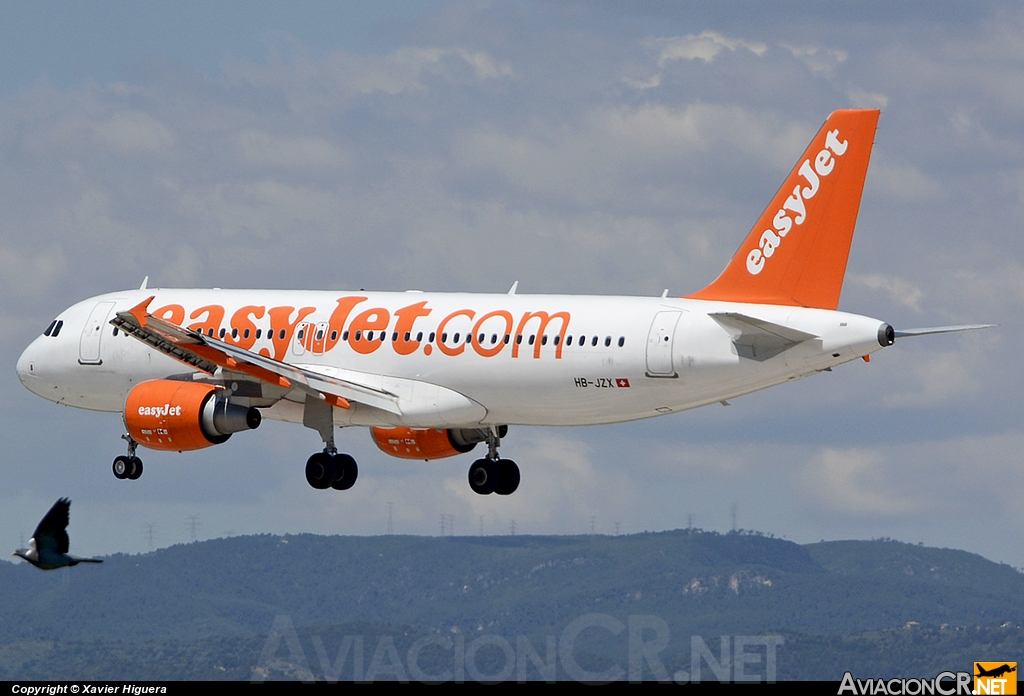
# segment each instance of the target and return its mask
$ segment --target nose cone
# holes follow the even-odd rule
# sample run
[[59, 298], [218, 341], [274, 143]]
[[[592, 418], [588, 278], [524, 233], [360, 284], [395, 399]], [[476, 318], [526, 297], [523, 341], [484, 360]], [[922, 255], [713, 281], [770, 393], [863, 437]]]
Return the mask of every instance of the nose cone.
[[43, 337], [37, 337], [24, 351], [18, 359], [16, 367], [18, 378], [25, 387], [38, 395], [45, 396], [41, 376], [41, 348], [40, 343]]

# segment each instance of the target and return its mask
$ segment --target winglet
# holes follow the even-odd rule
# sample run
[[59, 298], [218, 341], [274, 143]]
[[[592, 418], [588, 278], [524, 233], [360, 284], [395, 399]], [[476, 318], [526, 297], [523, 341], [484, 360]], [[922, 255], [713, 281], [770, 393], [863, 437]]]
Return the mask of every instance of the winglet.
[[812, 307], [835, 310], [838, 304], [879, 115], [879, 110], [839, 110], [830, 115], [724, 271], [709, 286], [688, 297], [696, 299]]
[[138, 322], [141, 327], [145, 327], [147, 322], [146, 319], [148, 312], [148, 306], [156, 296], [151, 296], [128, 311]]

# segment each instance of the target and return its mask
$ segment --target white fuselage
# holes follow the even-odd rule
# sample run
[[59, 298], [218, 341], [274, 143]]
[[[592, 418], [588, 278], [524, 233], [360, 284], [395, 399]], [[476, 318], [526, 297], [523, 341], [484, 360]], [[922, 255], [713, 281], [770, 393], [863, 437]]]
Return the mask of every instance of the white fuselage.
[[[190, 367], [112, 328], [109, 319], [154, 295], [150, 313], [227, 340], [258, 354], [337, 377], [351, 370], [378, 380], [384, 389], [393, 381], [414, 401], [424, 393], [437, 402], [432, 409], [411, 409], [407, 417], [358, 404], [334, 410], [335, 425], [434, 427], [489, 425], [586, 425], [634, 420], [702, 406], [799, 378], [880, 350], [880, 320], [822, 309], [669, 298], [600, 296], [193, 289], [129, 290], [90, 298], [60, 313], [60, 333], [35, 339], [18, 361], [19, 379], [34, 393], [64, 405], [110, 412], [122, 411], [128, 392], [141, 382], [195, 371]], [[812, 336], [764, 359], [746, 355], [722, 314], [741, 315]], [[302, 423], [304, 395], [295, 393], [264, 409], [265, 417]], [[433, 386], [457, 401], [428, 395]]]

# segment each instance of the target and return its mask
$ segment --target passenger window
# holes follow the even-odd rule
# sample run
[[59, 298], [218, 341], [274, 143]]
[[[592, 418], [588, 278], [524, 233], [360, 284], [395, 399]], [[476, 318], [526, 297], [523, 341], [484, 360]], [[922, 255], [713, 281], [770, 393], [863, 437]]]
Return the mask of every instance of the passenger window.
[[[367, 331], [365, 335], [367, 341], [372, 341], [374, 338], [375, 333], [371, 330], [372, 331]], [[358, 338], [358, 331], [357, 333], [357, 340]]]
[[560, 335], [556, 335], [553, 342], [555, 346], [559, 345], [560, 339]]
[[237, 328], [232, 328], [231, 334], [233, 339], [237, 339], [238, 335], [238, 332]]
[[348, 341], [349, 337], [349, 331], [345, 330], [342, 335], [342, 340], [344, 341]]
[[250, 337], [250, 329], [248, 328], [246, 328], [244, 332], [244, 338], [247, 339]]
[[460, 342], [460, 333], [455, 333], [454, 336], [454, 343], [457, 344]]
[[338, 331], [336, 330], [332, 330], [331, 335], [331, 341], [337, 341], [338, 337]]
[[219, 334], [219, 338], [223, 339], [224, 338], [226, 334], [226, 330], [225, 328], [221, 328]]
[[529, 345], [533, 345], [535, 342], [536, 335], [530, 335], [529, 340]]
[[435, 340], [436, 333], [435, 332], [431, 332], [429, 336], [429, 342], [433, 343]]
[[118, 328], [115, 326], [113, 329], [112, 334], [113, 336], [117, 336], [118, 334]]
[[467, 344], [471, 343], [472, 339], [472, 337], [471, 335], [467, 333], [465, 340], [465, 341]]
[[[404, 337], [404, 341], [409, 343], [411, 336], [410, 332], [405, 332]], [[397, 341], [397, 332], [395, 335]]]
[[256, 338], [259, 339], [262, 337], [262, 329], [260, 328], [259, 327], [256, 331]]
[[361, 342], [362, 334], [361, 330], [357, 330], [355, 334], [355, 341], [359, 342], [360, 340]]
[[612, 340], [610, 336], [607, 336], [604, 343], [605, 346], [608, 347], [611, 345], [611, 340]]
[[516, 336], [516, 344], [519, 345], [521, 344], [523, 336], [521, 334]]
[[583, 346], [585, 345], [586, 339], [584, 335], [581, 335], [578, 340], [578, 345], [582, 347]]
[[509, 333], [504, 335], [503, 344], [508, 345], [510, 341], [510, 337]]
[[416, 341], [419, 342], [421, 342], [423, 338], [423, 333], [418, 331]]
[[[399, 333], [395, 332], [392, 335], [392, 341], [397, 343], [398, 339], [398, 334]], [[405, 336], [405, 340], [408, 341], [408, 333], [406, 333]]]
[[[304, 329], [300, 329], [297, 334], [297, 337], [300, 342], [303, 339], [304, 335]], [[223, 329], [222, 331], [222, 338], [223, 336]]]
[[318, 341], [322, 340], [324, 333], [322, 329], [321, 329], [317, 331], [316, 336], [316, 340]]
[[543, 335], [541, 339], [541, 345], [547, 345], [548, 339], [548, 335]]
[[596, 347], [598, 343], [599, 338], [595, 335], [592, 339], [591, 344], [592, 346]]
[[281, 329], [279, 333], [279, 338], [280, 340], [284, 340], [286, 336], [286, 332], [285, 329]]
[[624, 345], [624, 337], [619, 337], [618, 341], [618, 345], [619, 347], [623, 347]]

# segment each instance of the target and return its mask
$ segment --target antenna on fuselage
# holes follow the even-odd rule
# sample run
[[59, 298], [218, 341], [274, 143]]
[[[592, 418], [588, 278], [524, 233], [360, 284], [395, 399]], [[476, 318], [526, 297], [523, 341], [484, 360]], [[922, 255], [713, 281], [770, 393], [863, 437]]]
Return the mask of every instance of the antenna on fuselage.
[[507, 294], [511, 295], [515, 295], [516, 293], [517, 288], [518, 284], [518, 280], [515, 280]]
[[149, 277], [147, 274], [142, 282], [139, 289], [142, 290], [148, 289], [147, 288]]

